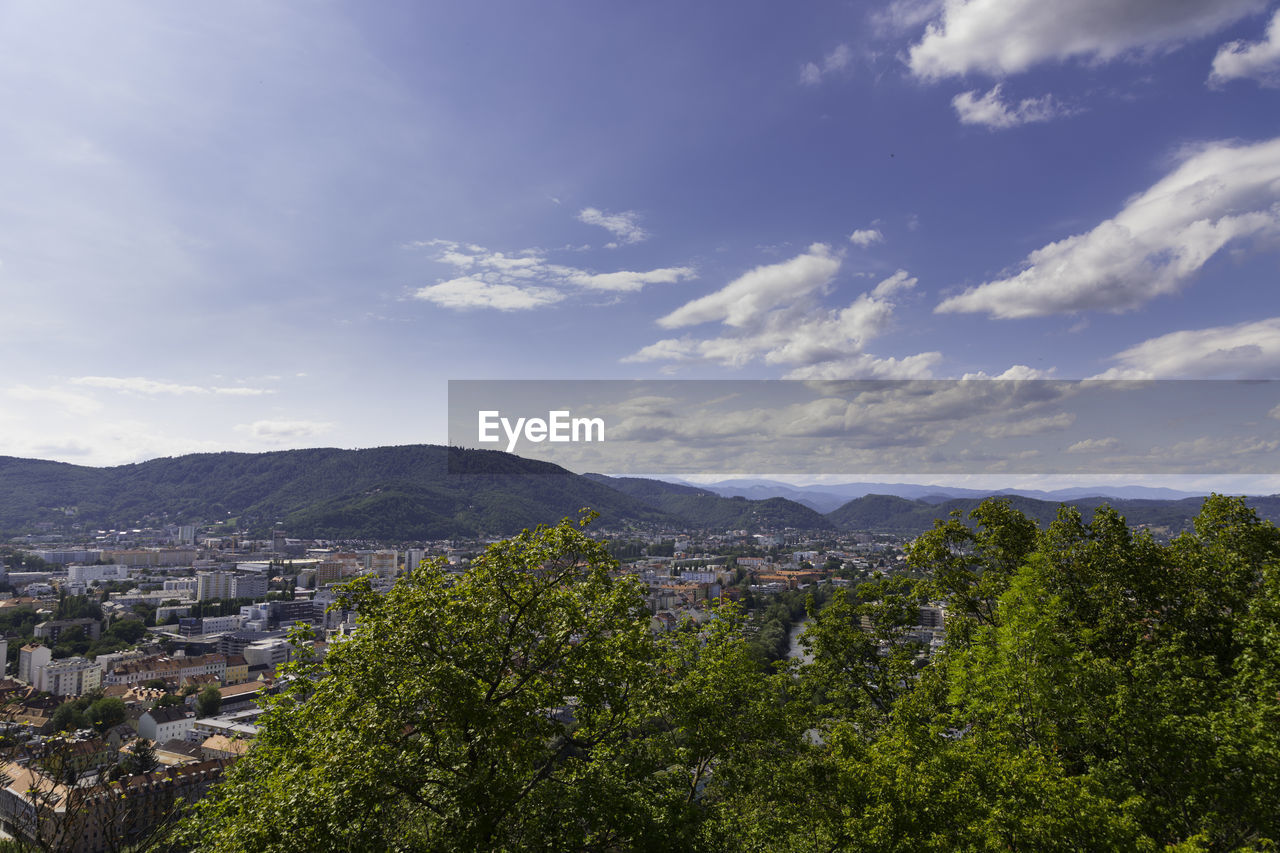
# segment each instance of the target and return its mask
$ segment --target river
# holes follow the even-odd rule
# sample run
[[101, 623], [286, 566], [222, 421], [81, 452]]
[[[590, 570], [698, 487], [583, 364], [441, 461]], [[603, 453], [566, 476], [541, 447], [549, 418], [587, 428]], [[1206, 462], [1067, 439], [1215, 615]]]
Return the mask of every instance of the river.
[[809, 623], [810, 618], [807, 614], [803, 619], [793, 624], [788, 634], [789, 647], [787, 655], [788, 659], [797, 659], [806, 664], [812, 662], [812, 656], [799, 644], [799, 638]]

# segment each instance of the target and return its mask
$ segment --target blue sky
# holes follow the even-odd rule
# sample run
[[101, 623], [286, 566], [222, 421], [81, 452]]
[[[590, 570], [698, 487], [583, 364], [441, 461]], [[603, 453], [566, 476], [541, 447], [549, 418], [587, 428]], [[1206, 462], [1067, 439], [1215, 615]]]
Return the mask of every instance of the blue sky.
[[[0, 280], [0, 453], [103, 465], [192, 451], [444, 442], [447, 379], [1132, 377], [1280, 378], [1280, 5], [1273, 0], [913, 0], [859, 3], [438, 3], [5, 4], [0, 10]], [[1277, 440], [1275, 416], [1258, 437]]]

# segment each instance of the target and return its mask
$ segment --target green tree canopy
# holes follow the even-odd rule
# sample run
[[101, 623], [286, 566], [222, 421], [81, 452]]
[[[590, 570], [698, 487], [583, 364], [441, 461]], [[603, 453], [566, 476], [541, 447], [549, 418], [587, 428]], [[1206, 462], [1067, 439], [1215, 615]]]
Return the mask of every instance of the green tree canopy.
[[333, 644], [321, 668], [305, 662], [293, 668], [293, 685], [264, 714], [257, 743], [187, 826], [187, 841], [206, 850], [389, 850], [578, 849], [678, 845], [698, 831], [693, 803], [706, 794], [716, 765], [749, 728], [751, 740], [770, 717], [751, 710], [768, 699], [766, 683], [731, 612], [702, 642], [690, 631], [660, 646], [652, 635], [639, 584], [613, 576], [616, 563], [605, 548], [568, 521], [490, 546], [462, 577], [449, 573], [441, 561], [426, 561], [383, 595], [363, 579], [350, 584], [339, 606], [358, 609], [361, 624], [353, 637]]
[[[607, 550], [568, 522], [493, 545], [461, 577], [430, 561], [381, 594], [364, 579], [351, 585], [340, 604], [361, 614], [356, 635], [333, 645], [322, 667], [304, 658], [262, 719], [258, 742], [184, 827], [178, 841], [203, 850], [869, 850], [1273, 850], [1280, 828], [1280, 533], [1239, 500], [1215, 496], [1206, 501], [1193, 530], [1166, 544], [1131, 530], [1117, 513], [1102, 507], [1088, 523], [1069, 507], [1043, 531], [1004, 501], [987, 501], [969, 515], [941, 522], [908, 549], [912, 577], [879, 578], [812, 610], [802, 639], [813, 661], [767, 666], [733, 608], [705, 612], [705, 623], [655, 636], [638, 585], [617, 575]], [[919, 638], [920, 607], [929, 601], [947, 608], [946, 643], [929, 657]], [[782, 600], [761, 633], [791, 610]]]
[[221, 707], [222, 701], [221, 693], [215, 685], [207, 685], [199, 694], [196, 700], [195, 707], [197, 717], [203, 718], [217, 715]]

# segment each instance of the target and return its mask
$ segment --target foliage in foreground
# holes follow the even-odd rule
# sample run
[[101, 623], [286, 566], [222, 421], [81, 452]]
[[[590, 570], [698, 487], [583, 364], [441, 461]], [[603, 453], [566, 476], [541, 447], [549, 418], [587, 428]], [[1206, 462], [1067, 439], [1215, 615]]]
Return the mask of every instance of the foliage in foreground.
[[[1130, 530], [1116, 513], [1100, 510], [1088, 526], [1069, 508], [1044, 532], [1003, 502], [989, 501], [972, 512], [973, 528], [953, 517], [915, 541], [909, 561], [928, 580], [882, 579], [836, 599], [814, 617], [803, 638], [814, 662], [774, 674], [762, 668], [728, 609], [700, 629], [653, 637], [637, 585], [611, 576], [608, 552], [567, 521], [492, 546], [461, 579], [427, 563], [384, 596], [358, 584], [346, 595], [362, 614], [360, 632], [331, 650], [323, 668], [301, 665], [293, 690], [267, 713], [258, 744], [183, 828], [179, 841], [201, 850], [885, 850], [1272, 849], [1280, 827], [1280, 533], [1236, 499], [1208, 499], [1192, 532], [1165, 546]], [[927, 660], [910, 632], [921, 601], [949, 603], [947, 645]]]

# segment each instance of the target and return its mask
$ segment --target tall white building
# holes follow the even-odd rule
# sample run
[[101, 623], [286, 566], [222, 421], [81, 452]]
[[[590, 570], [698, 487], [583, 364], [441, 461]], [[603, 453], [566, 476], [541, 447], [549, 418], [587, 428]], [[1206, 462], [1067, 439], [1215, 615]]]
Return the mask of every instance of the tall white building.
[[261, 665], [268, 665], [273, 666], [287, 662], [291, 656], [292, 647], [285, 639], [269, 639], [255, 642], [246, 646], [242, 654], [245, 659], [250, 666]]
[[397, 573], [398, 569], [399, 553], [394, 550], [380, 550], [369, 555], [368, 567], [380, 577], [394, 577]]
[[268, 578], [261, 574], [249, 574], [221, 571], [197, 573], [196, 599], [201, 600], [262, 597], [266, 595], [269, 584]]
[[231, 598], [256, 598], [265, 597], [268, 591], [269, 581], [265, 575], [253, 574], [239, 574], [233, 580]]
[[37, 669], [37, 677], [33, 686], [56, 696], [76, 697], [101, 686], [103, 669], [101, 664], [82, 657], [72, 657], [56, 661], [52, 661]]
[[28, 684], [35, 686], [35, 680], [40, 668], [50, 663], [52, 656], [52, 650], [44, 645], [31, 644], [20, 648], [18, 666], [18, 679]]
[[70, 565], [68, 569], [68, 581], [73, 584], [78, 583], [86, 584], [94, 581], [113, 580], [125, 580], [129, 579], [128, 567], [121, 565]]
[[215, 572], [197, 572], [197, 587], [196, 598], [201, 601], [216, 599], [234, 598], [233, 587], [235, 576], [232, 572], [219, 571]]

